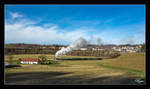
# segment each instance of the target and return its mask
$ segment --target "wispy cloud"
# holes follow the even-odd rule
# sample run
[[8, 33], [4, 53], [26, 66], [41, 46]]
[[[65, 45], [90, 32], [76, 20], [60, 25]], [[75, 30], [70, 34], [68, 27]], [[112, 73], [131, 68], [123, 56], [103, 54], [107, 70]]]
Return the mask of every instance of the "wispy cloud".
[[[14, 21], [13, 23], [9, 23], [9, 20], [6, 20], [5, 27], [5, 43], [27, 43], [46, 44], [68, 44], [80, 37], [84, 37], [85, 39], [90, 40], [90, 38], [92, 42], [96, 44], [97, 43], [97, 39], [101, 39], [103, 44], [107, 44], [107, 43], [111, 44], [111, 43], [115, 44], [119, 44], [127, 42], [131, 43], [132, 42], [128, 40], [130, 35], [133, 36], [134, 36], [134, 43], [139, 43], [144, 42], [145, 34], [145, 29], [143, 25], [138, 26], [137, 24], [119, 27], [110, 27], [106, 29], [103, 29], [103, 31], [94, 33], [92, 39], [91, 38], [91, 33], [96, 30], [94, 29], [96, 28], [91, 29], [87, 27], [88, 28], [81, 27], [83, 26], [76, 28], [70, 28], [69, 27], [70, 31], [66, 30], [63, 30], [66, 28], [60, 28], [59, 24], [50, 23], [46, 23], [42, 25], [37, 25], [39, 21], [30, 20], [22, 16], [22, 18]], [[137, 34], [130, 33], [129, 30], [135, 30], [133, 29], [139, 29], [138, 32], [134, 32]], [[18, 15], [17, 17], [17, 15], [15, 16], [11, 15], [13, 19], [14, 18], [21, 17]], [[101, 28], [97, 28], [96, 31], [101, 30]], [[80, 22], [83, 23], [92, 23], [90, 22]]]
[[24, 19], [16, 21], [17, 22], [11, 23], [7, 23], [6, 21], [5, 28], [5, 42], [8, 43], [30, 43], [45, 44], [56, 43], [63, 44], [67, 44], [80, 37], [80, 36], [85, 37], [87, 33], [86, 31], [81, 29], [77, 29], [73, 31], [67, 32], [68, 31], [64, 31], [56, 25], [54, 24], [48, 23], [50, 24], [45, 24], [41, 26], [37, 26], [35, 21], [31, 21], [24, 18]]
[[23, 15], [16, 12], [12, 13], [14, 12], [10, 12], [10, 14], [13, 19], [23, 17]]
[[112, 18], [110, 19], [108, 19], [104, 21], [104, 24], [110, 23], [114, 20], [116, 19]]

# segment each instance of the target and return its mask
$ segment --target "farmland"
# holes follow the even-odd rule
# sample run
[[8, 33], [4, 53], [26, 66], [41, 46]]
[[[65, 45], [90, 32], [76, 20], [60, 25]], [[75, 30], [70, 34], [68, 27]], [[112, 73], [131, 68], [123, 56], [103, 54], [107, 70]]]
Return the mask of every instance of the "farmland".
[[[58, 61], [58, 64], [43, 65], [37, 64], [23, 65], [22, 63], [21, 67], [7, 68], [5, 70], [5, 80], [6, 78], [5, 84], [14, 85], [63, 85], [90, 85], [109, 85], [128, 84], [135, 84], [134, 80], [138, 78], [144, 78], [145, 76], [145, 53], [126, 53], [120, 56], [121, 57], [111, 59], [95, 60], [62, 60]], [[14, 56], [13, 60], [15, 61], [19, 59], [19, 58], [30, 57], [37, 57], [41, 55], [41, 54], [35, 55], [37, 54], [30, 54], [22, 55], [24, 54], [20, 55], [12, 55]], [[46, 54], [47, 58], [49, 59], [53, 59], [55, 55], [50, 55]], [[5, 59], [5, 61], [8, 62], [8, 58], [6, 54]], [[62, 56], [65, 57], [77, 57], [75, 56]], [[84, 56], [79, 56], [82, 57], [86, 57]]]

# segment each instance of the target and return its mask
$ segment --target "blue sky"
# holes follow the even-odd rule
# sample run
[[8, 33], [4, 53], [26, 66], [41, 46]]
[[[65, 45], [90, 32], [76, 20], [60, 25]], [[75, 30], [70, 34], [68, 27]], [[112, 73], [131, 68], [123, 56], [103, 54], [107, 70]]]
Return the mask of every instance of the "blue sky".
[[81, 36], [91, 43], [96, 44], [98, 43], [97, 40], [100, 39], [102, 44], [124, 44], [128, 43], [135, 44], [144, 43], [145, 41], [145, 5], [5, 5], [5, 43], [19, 43], [52, 44], [69, 44]]

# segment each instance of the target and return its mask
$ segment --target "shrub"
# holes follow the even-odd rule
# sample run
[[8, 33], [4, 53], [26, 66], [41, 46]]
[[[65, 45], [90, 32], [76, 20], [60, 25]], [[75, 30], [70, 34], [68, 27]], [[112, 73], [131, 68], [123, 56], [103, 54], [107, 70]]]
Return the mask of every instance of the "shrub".
[[61, 64], [57, 61], [51, 60], [51, 64]]
[[113, 53], [108, 56], [111, 58], [115, 58], [121, 55], [118, 53]]
[[37, 57], [41, 59], [41, 63], [47, 62], [47, 57], [44, 55], [39, 55], [41, 56]]
[[55, 64], [59, 64], [59, 62], [57, 61], [51, 60], [47, 60], [47, 61], [40, 63], [43, 65]]
[[6, 68], [10, 68], [17, 67], [21, 67], [21, 65], [9, 65], [7, 66], [6, 67]]
[[48, 61], [41, 62], [41, 64], [46, 65], [47, 65], [51, 64], [51, 62], [47, 60]]

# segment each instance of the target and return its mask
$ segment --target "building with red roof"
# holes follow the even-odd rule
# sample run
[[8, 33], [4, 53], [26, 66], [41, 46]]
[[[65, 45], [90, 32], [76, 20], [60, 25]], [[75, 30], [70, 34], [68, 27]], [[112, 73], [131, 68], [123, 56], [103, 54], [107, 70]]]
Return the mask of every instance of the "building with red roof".
[[41, 62], [39, 58], [21, 58], [20, 61], [21, 64], [41, 64]]

